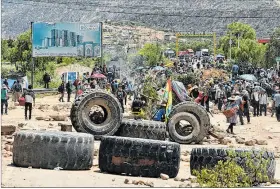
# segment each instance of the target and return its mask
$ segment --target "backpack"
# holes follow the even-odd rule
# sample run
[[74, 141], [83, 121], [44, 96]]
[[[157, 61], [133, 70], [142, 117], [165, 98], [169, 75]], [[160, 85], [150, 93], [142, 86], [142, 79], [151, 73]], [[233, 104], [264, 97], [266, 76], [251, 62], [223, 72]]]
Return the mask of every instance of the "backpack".
[[18, 83], [16, 83], [14, 87], [16, 93], [17, 92], [21, 92], [21, 85]]
[[58, 88], [58, 92], [61, 92], [59, 93], [63, 92], [63, 86], [61, 84]]
[[76, 88], [77, 87], [79, 82], [79, 81], [80, 80], [76, 79], [73, 84]]

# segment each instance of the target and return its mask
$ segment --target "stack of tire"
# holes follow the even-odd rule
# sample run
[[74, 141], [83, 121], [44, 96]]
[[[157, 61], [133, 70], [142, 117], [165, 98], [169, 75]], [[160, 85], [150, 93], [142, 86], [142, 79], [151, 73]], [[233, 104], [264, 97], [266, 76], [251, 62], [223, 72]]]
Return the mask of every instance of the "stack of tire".
[[[165, 174], [172, 178], [176, 177], [179, 171], [180, 163], [180, 143], [198, 143], [207, 135], [210, 124], [209, 117], [204, 109], [191, 102], [184, 102], [175, 106], [170, 114], [170, 118], [167, 124], [161, 122], [132, 120], [122, 118], [121, 107], [119, 102], [113, 95], [101, 90], [90, 90], [79, 96], [74, 103], [71, 110], [71, 119], [73, 126], [78, 133], [70, 132], [21, 131], [16, 133], [13, 145], [13, 164], [22, 167], [27, 167], [51, 169], [78, 170], [86, 170], [92, 167], [94, 147], [94, 138], [101, 139], [99, 151], [99, 167], [102, 172], [117, 174], [124, 174], [133, 176], [152, 177], [158, 177], [162, 174]], [[190, 166], [191, 170], [200, 170], [204, 167], [213, 168], [220, 160], [224, 161], [228, 159], [227, 151], [223, 149], [216, 149], [196, 148], [192, 150]], [[104, 123], [96, 124], [91, 121], [88, 114], [93, 105], [99, 105], [103, 110], [105, 118]], [[191, 134], [187, 136], [182, 136], [178, 134], [174, 125], [181, 120], [187, 120], [194, 128]], [[269, 180], [273, 179], [275, 172], [275, 159], [273, 153], [265, 152], [262, 158], [269, 160], [269, 165], [267, 169]], [[244, 167], [243, 160], [237, 157], [237, 163]], [[175, 142], [164, 141], [167, 137], [167, 133]], [[252, 151], [252, 155], [258, 152]]]
[[[114, 135], [126, 137], [161, 140], [165, 140], [169, 136], [172, 141], [182, 144], [200, 143], [207, 135], [210, 128], [210, 119], [206, 110], [201, 106], [193, 102], [188, 101], [180, 103], [174, 106], [169, 116], [168, 124], [160, 122], [144, 120], [132, 120], [123, 118], [121, 111], [121, 105], [115, 96], [103, 90], [90, 90], [87, 91], [76, 99], [71, 110], [71, 115], [70, 115], [73, 126], [77, 132], [83, 132], [93, 134], [97, 140], [103, 136], [110, 136]], [[87, 115], [90, 108], [93, 104], [101, 107], [106, 118], [104, 122], [100, 124], [96, 124], [91, 121]], [[182, 119], [189, 122], [192, 128], [191, 133], [186, 135], [181, 134], [185, 131], [180, 131], [176, 126]]]

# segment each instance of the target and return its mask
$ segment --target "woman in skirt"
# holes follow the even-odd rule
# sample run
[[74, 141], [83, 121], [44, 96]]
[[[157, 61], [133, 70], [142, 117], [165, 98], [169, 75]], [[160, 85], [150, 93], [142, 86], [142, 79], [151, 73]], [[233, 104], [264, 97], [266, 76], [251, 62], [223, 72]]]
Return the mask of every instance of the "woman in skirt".
[[238, 120], [238, 114], [237, 114], [239, 107], [236, 102], [237, 98], [235, 96], [231, 96], [233, 97], [228, 98], [228, 102], [226, 106], [226, 110], [230, 110], [232, 114], [230, 117], [227, 117], [227, 122], [230, 123], [230, 124], [226, 131], [228, 132], [226, 133], [229, 133], [234, 134], [233, 130], [233, 126], [235, 126]]

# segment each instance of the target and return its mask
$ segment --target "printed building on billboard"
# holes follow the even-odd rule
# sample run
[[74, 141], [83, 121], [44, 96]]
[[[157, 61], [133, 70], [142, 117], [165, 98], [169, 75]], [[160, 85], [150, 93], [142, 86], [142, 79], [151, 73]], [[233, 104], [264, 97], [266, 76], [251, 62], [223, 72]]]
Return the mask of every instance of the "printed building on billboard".
[[78, 56], [80, 56], [84, 57], [85, 55], [85, 48], [84, 44], [79, 44], [77, 47], [77, 52], [78, 50], [77, 54], [78, 52]]
[[83, 36], [79, 35], [75, 36], [77, 37], [77, 45], [84, 43], [83, 42]]
[[84, 42], [85, 46], [84, 44], [85, 48], [84, 46], [85, 53], [85, 57], [93, 57], [93, 42]]
[[69, 45], [69, 34], [68, 30], [62, 30], [63, 34], [62, 35], [62, 46], [64, 47], [68, 47]]
[[99, 45], [100, 44], [96, 44], [95, 42], [94, 47], [94, 52], [93, 53], [94, 57], [100, 57], [101, 55], [101, 49]]
[[63, 32], [60, 30], [58, 30], [58, 37], [59, 45], [57, 46], [62, 47], [62, 38]]
[[58, 31], [59, 30], [53, 29], [51, 31], [51, 46], [53, 47], [57, 46]]
[[70, 32], [70, 46], [74, 47], [78, 46], [75, 44], [77, 43], [76, 40], [77, 42], [76, 33], [74, 32]]

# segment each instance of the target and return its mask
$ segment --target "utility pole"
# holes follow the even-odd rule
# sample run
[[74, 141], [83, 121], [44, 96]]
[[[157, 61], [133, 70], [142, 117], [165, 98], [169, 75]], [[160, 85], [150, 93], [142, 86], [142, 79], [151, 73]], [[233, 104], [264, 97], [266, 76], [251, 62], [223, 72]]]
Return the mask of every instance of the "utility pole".
[[240, 35], [238, 32], [238, 50], [240, 47], [239, 39]]
[[231, 48], [232, 44], [231, 33], [230, 34], [230, 38], [229, 43], [230, 47], [229, 51], [230, 49], [230, 61], [231, 59]]

